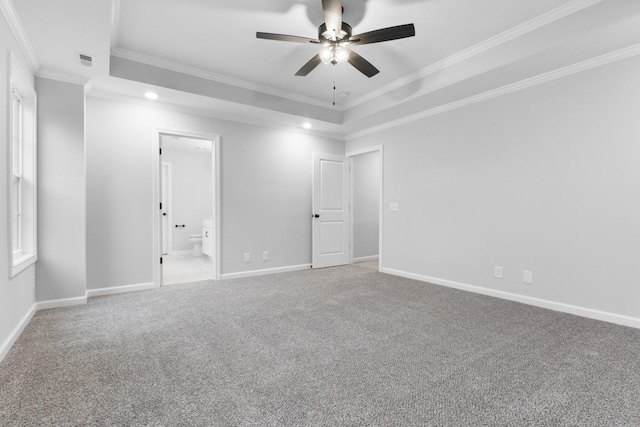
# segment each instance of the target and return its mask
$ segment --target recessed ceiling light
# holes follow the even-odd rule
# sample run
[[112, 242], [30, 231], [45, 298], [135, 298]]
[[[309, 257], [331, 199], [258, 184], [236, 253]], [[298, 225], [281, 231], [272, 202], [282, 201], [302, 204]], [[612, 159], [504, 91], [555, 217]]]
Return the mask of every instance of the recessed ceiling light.
[[305, 129], [311, 129], [312, 127], [311, 123], [307, 122], [303, 123], [302, 127]]
[[158, 94], [154, 92], [149, 91], [144, 94], [146, 98], [150, 99], [151, 100], [156, 100], [158, 98]]

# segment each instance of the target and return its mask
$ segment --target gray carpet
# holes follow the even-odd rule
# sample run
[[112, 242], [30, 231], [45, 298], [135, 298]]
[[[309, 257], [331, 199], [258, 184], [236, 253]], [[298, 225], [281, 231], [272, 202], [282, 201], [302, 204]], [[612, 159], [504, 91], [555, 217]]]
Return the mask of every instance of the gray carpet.
[[358, 265], [235, 280], [177, 285], [152, 291], [94, 298], [85, 306], [39, 311], [0, 366], [0, 426], [54, 425], [59, 426], [111, 425], [126, 426], [635, 426], [640, 426], [640, 330], [619, 326], [382, 274]]

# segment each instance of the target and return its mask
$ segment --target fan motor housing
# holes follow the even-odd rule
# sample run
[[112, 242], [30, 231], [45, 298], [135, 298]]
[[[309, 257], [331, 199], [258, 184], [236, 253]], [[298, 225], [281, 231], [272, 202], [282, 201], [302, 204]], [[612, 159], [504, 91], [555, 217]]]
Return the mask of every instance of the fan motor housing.
[[340, 34], [338, 34], [336, 40], [333, 39], [332, 34], [328, 31], [325, 23], [319, 26], [318, 31], [318, 39], [322, 42], [333, 42], [348, 41], [352, 34], [352, 27], [348, 24], [342, 21], [342, 26]]

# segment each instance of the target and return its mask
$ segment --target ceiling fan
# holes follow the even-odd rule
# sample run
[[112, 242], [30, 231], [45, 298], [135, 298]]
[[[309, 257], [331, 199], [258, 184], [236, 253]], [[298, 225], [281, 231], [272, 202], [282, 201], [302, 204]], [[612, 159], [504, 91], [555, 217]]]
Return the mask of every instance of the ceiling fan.
[[317, 39], [289, 35], [259, 32], [255, 33], [257, 38], [264, 39], [321, 45], [320, 52], [304, 65], [295, 75], [300, 76], [306, 76], [321, 63], [336, 64], [348, 62], [369, 78], [379, 73], [378, 69], [360, 55], [350, 49], [353, 46], [382, 42], [415, 36], [415, 29], [414, 24], [407, 24], [375, 30], [357, 35], [352, 35], [352, 27], [342, 20], [343, 8], [340, 0], [322, 0], [322, 4], [325, 22], [319, 26]]

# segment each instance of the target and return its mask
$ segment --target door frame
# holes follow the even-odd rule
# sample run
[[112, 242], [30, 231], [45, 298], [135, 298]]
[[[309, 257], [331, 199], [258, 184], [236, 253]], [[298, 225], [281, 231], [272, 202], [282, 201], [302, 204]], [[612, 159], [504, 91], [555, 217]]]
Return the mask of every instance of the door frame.
[[[345, 156], [350, 158], [353, 164], [353, 157], [373, 152], [379, 152], [379, 240], [378, 244], [379, 248], [378, 263], [378, 270], [381, 270], [383, 263], [383, 233], [384, 191], [384, 171], [383, 167], [384, 161], [384, 145], [377, 145], [357, 150], [346, 152]], [[350, 192], [350, 219], [351, 223], [350, 238], [350, 264], [353, 264], [353, 256], [354, 238], [353, 233], [354, 227], [353, 208], [354, 202], [353, 173], [353, 166], [350, 170], [350, 183], [351, 187]]]
[[221, 225], [220, 216], [221, 207], [220, 200], [220, 178], [221, 174], [220, 161], [220, 135], [186, 130], [163, 128], [154, 128], [152, 134], [153, 159], [152, 164], [152, 193], [151, 222], [153, 229], [153, 245], [152, 258], [154, 285], [160, 288], [162, 281], [162, 266], [161, 262], [162, 256], [162, 234], [160, 202], [161, 190], [161, 165], [162, 159], [160, 153], [162, 136], [175, 136], [212, 141], [212, 189], [213, 193], [212, 198], [214, 221], [213, 233], [214, 245], [214, 255], [212, 262], [213, 280], [220, 280], [221, 255], [220, 250], [221, 245], [220, 236]]

